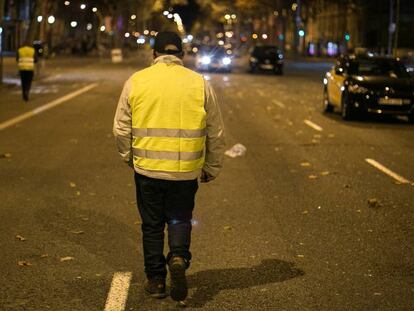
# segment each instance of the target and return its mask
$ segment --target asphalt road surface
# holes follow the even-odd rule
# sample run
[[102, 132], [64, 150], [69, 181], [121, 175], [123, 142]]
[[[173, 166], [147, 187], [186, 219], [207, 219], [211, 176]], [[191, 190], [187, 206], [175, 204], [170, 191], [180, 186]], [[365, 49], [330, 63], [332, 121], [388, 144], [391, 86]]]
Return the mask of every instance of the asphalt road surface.
[[[225, 120], [228, 149], [239, 142], [247, 148], [246, 155], [236, 158], [226, 157], [222, 174], [213, 183], [200, 186], [194, 217], [192, 250], [193, 262], [188, 274], [190, 290], [187, 310], [412, 310], [414, 303], [414, 213], [414, 126], [401, 118], [371, 118], [361, 121], [343, 122], [338, 114], [322, 114], [322, 77], [329, 64], [317, 62], [288, 62], [284, 76], [247, 73], [245, 64], [241, 59], [232, 74], [205, 73], [217, 92]], [[18, 87], [0, 87], [0, 310], [174, 310], [178, 306], [169, 298], [160, 301], [148, 298], [143, 292], [144, 275], [140, 228], [132, 172], [118, 157], [112, 133], [112, 123], [118, 98], [125, 80], [135, 71], [146, 65], [150, 59], [141, 55], [119, 65], [91, 59], [59, 59], [48, 62], [46, 76], [35, 82], [31, 102], [22, 102]]]

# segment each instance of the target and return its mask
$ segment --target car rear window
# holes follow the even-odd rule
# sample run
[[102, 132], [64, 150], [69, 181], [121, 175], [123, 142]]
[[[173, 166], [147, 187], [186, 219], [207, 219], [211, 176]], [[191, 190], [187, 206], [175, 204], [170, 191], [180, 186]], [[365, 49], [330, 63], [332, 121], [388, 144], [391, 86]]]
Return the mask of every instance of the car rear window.
[[349, 65], [349, 73], [351, 74], [365, 76], [383, 76], [397, 78], [405, 78], [409, 77], [406, 69], [403, 64], [395, 60], [391, 59], [358, 59], [353, 61]]
[[255, 47], [253, 54], [257, 56], [262, 56], [260, 57], [267, 56], [276, 56], [279, 52], [278, 48], [277, 47], [269, 46], [263, 46], [259, 47]]

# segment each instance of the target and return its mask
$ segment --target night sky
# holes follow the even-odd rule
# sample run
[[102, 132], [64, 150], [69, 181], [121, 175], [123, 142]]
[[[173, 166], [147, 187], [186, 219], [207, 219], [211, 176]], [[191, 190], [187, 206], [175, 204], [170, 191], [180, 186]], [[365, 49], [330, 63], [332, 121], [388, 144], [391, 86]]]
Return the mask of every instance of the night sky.
[[189, 0], [189, 4], [186, 6], [178, 6], [174, 7], [174, 10], [178, 12], [180, 15], [187, 31], [190, 31], [196, 19], [199, 11], [199, 7], [195, 0]]

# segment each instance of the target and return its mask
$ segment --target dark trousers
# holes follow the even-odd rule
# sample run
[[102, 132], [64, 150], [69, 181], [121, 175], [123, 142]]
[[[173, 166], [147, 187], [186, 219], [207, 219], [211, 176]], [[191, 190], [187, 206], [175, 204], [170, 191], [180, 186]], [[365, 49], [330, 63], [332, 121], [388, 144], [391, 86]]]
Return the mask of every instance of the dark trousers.
[[29, 95], [32, 82], [34, 73], [33, 71], [22, 71], [24, 70], [20, 71], [21, 82], [23, 99], [26, 101], [30, 100], [29, 99]]
[[[151, 178], [135, 173], [135, 178], [138, 207], [142, 221], [142, 225], [144, 256], [145, 272], [148, 278], [152, 278], [157, 276], [166, 277], [167, 273], [166, 264], [172, 256], [179, 256], [184, 258], [188, 265], [191, 259], [190, 247], [192, 223], [191, 223], [194, 206], [195, 195], [198, 189], [198, 180], [180, 181], [172, 181], [156, 179]], [[168, 227], [168, 242], [170, 250], [166, 258], [164, 255], [164, 233], [165, 223]]]

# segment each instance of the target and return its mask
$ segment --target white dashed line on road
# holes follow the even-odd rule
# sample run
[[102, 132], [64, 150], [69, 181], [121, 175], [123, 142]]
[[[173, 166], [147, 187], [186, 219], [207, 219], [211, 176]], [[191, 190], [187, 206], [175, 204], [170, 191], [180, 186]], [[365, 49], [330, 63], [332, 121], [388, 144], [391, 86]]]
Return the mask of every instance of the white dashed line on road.
[[76, 91], [66, 95], [53, 101], [49, 103], [32, 110], [17, 117], [11, 119], [0, 124], [0, 131], [37, 115], [45, 111], [55, 107], [62, 104], [67, 101], [80, 95], [96, 87], [99, 84], [94, 83]]
[[410, 181], [401, 176], [394, 172], [389, 169], [378, 162], [372, 159], [367, 158], [365, 161], [382, 172], [394, 179], [398, 182], [402, 184], [409, 184], [410, 182]]
[[132, 272], [118, 272], [114, 274], [113, 278], [107, 299], [104, 311], [124, 311], [125, 307], [127, 301], [128, 293], [132, 276]]
[[304, 123], [310, 127], [317, 131], [323, 131], [323, 128], [309, 120], [304, 120]]
[[263, 91], [258, 89], [257, 92], [259, 96], [263, 97], [267, 96], [266, 95]]
[[272, 103], [277, 106], [281, 108], [285, 108], [286, 106], [281, 102], [277, 100], [273, 100]]

